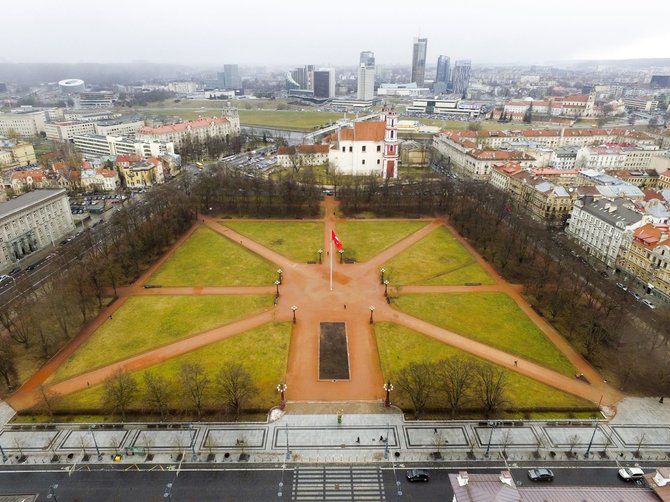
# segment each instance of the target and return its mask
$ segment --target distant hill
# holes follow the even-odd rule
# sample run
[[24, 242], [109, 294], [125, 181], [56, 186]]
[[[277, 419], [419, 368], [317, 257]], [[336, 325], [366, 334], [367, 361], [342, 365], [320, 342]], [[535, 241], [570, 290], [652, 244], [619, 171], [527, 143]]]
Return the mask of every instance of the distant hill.
[[141, 80], [185, 78], [194, 71], [185, 65], [175, 65], [148, 63], [144, 62], [117, 64], [78, 63], [4, 63], [0, 62], [0, 82], [10, 82], [22, 85], [33, 85], [41, 83], [58, 81], [67, 78], [79, 78], [85, 80], [87, 84], [109, 85], [114, 84], [130, 84]]

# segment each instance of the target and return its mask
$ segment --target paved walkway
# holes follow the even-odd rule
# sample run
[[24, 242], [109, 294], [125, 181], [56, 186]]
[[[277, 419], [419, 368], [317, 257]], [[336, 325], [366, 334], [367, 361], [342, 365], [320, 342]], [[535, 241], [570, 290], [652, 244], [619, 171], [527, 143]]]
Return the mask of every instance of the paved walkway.
[[[292, 334], [286, 378], [289, 390], [287, 396], [293, 401], [338, 401], [377, 400], [383, 397], [383, 381], [374, 331], [369, 323], [370, 305], [375, 307], [374, 320], [391, 321], [455, 346], [472, 354], [596, 403], [612, 406], [623, 397], [604, 382], [600, 376], [522, 297], [520, 287], [508, 283], [451, 228], [446, 226], [494, 280], [494, 284], [477, 286], [410, 286], [403, 288], [403, 293], [496, 291], [508, 294], [530, 318], [588, 380], [588, 384], [423, 321], [396, 310], [385, 302], [384, 287], [379, 280], [379, 267], [446, 223], [437, 219], [364, 263], [340, 264], [338, 259], [329, 255], [331, 230], [336, 230], [338, 220], [335, 215], [337, 204], [333, 197], [326, 197], [323, 203], [324, 217], [323, 249], [327, 251], [322, 264], [297, 263], [234, 231], [217, 219], [205, 217], [180, 239], [131, 286], [118, 289], [118, 299], [89, 324], [76, 338], [55, 356], [16, 392], [8, 401], [17, 411], [38, 402], [37, 390], [55, 370], [79, 348], [112, 313], [119, 309], [130, 296], [184, 294], [201, 295], [274, 293], [274, 287], [230, 287], [144, 288], [152, 275], [192, 233], [202, 223], [227, 238], [274, 263], [283, 270], [283, 281], [277, 306], [263, 313], [166, 345], [52, 385], [51, 389], [65, 395], [103, 381], [118, 369], [135, 370], [147, 367], [273, 320], [286, 321], [292, 318], [291, 306], [297, 306], [297, 320]], [[347, 328], [350, 374], [349, 380], [327, 381], [318, 379], [319, 323], [328, 321], [344, 322]], [[329, 284], [329, 261], [333, 257], [333, 288]]]
[[[179, 469], [182, 462], [217, 463], [251, 462], [280, 463], [364, 463], [392, 460], [402, 463], [437, 461], [460, 465], [481, 461], [509, 462], [534, 462], [542, 460], [556, 466], [569, 465], [590, 453], [588, 460], [630, 466], [644, 462], [646, 466], [670, 465], [670, 425], [608, 424], [602, 421], [457, 421], [407, 421], [395, 408], [385, 409], [380, 401], [357, 402], [355, 411], [350, 402], [311, 403], [307, 408], [301, 403], [288, 403], [288, 414], [274, 413], [275, 421], [254, 423], [175, 423], [79, 424], [13, 424], [0, 428], [0, 446], [6, 457], [0, 467], [9, 464], [60, 464], [59, 469], [88, 469], [90, 465], [120, 463], [131, 469], [134, 464], [145, 464], [144, 469]], [[320, 408], [320, 413], [305, 413]], [[338, 409], [346, 410], [338, 416]]]

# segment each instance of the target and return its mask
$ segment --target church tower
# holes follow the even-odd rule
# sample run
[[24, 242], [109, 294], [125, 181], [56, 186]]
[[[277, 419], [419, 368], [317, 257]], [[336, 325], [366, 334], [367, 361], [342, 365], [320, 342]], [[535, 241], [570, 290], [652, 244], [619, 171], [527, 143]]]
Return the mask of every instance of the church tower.
[[397, 178], [398, 174], [398, 169], [399, 149], [397, 134], [397, 114], [394, 109], [386, 105], [383, 110], [382, 113], [385, 118], [385, 134], [384, 141], [383, 164], [383, 177], [388, 178]]

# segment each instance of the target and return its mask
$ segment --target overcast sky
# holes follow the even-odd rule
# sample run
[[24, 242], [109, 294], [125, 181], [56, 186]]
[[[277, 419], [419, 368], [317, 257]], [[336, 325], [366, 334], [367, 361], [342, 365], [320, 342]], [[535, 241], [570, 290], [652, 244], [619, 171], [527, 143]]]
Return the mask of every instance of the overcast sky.
[[439, 54], [446, 54], [455, 59], [471, 59], [474, 63], [539, 63], [559, 60], [670, 57], [669, 0], [638, 0], [631, 4], [599, 0], [573, 0], [546, 2], [535, 0], [341, 0], [337, 1], [309, 0], [194, 0], [182, 2], [165, 0], [33, 0], [3, 2], [0, 35], [0, 62], [128, 62], [141, 60], [154, 62], [220, 65], [224, 63], [298, 65], [356, 65], [359, 51], [373, 50], [379, 64], [411, 64], [412, 38], [418, 35], [428, 38], [428, 64], [434, 64]]

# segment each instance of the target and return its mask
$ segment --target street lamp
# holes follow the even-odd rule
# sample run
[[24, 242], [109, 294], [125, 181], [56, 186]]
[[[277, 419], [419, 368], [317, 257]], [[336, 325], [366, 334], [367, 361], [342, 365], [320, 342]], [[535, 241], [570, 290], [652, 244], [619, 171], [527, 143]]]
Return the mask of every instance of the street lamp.
[[93, 431], [96, 427], [96, 426], [97, 425], [93, 424], [89, 427], [93, 440], [94, 444], [97, 454], [98, 461], [102, 461], [102, 456], [100, 451]]
[[394, 388], [390, 380], [385, 383], [383, 387], [386, 392], [386, 395], [384, 405], [386, 407], [390, 407], [390, 394], [394, 389]]
[[280, 282], [281, 281], [277, 280], [273, 283], [276, 285], [276, 295], [278, 298], [279, 294], [279, 288]]
[[340, 249], [338, 252], [340, 256], [340, 264], [344, 263], [343, 262], [344, 249], [343, 251], [343, 249]]
[[284, 411], [286, 404], [285, 396], [285, 392], [287, 389], [287, 384], [282, 382], [282, 383], [278, 384], [276, 388], [277, 390], [280, 394], [281, 398], [280, 409]]
[[8, 458], [3, 449], [1, 445], [0, 446], [0, 452], [2, 456], [3, 462], [4, 464], [8, 459]]
[[283, 271], [281, 268], [277, 270], [278, 276], [278, 280], [281, 285], [283, 282]]
[[384, 275], [386, 271], [385, 268], [381, 268], [380, 271], [380, 280], [381, 284], [384, 284]]
[[385, 294], [384, 292], [385, 297], [388, 297], [388, 289], [389, 281], [385, 279], [383, 283], [385, 287]]
[[296, 305], [293, 305], [291, 308], [293, 317], [292, 321], [294, 325], [296, 322], [296, 312], [298, 308]]
[[489, 454], [492, 437], [493, 433], [498, 425], [500, 425], [500, 422], [489, 422], [489, 425], [492, 427], [489, 438], [486, 451], [484, 456], [487, 458], [489, 457]]
[[319, 264], [322, 264], [322, 255], [323, 251], [322, 249], [318, 249], [317, 254], [318, 252], [318, 260]]
[[374, 305], [369, 307], [370, 312], [370, 316], [369, 323], [372, 324], [373, 324], [373, 313], [375, 309]]
[[53, 498], [55, 502], [58, 502], [55, 491], [58, 487], [60, 485], [56, 484], [54, 484], [49, 487], [49, 492], [46, 498], [48, 499], [52, 499]]
[[163, 497], [164, 498], [168, 499], [168, 501], [172, 502], [171, 496], [171, 492], [173, 485], [172, 483], [167, 483], [165, 487], [165, 489]]
[[[586, 460], [589, 456], [591, 447], [592, 447], [593, 441], [595, 437], [595, 435], [598, 429], [599, 424], [597, 420], [596, 419], [596, 423], [586, 452], [584, 457]], [[598, 408], [600, 409], [603, 397], [602, 395], [599, 401]]]
[[194, 424], [188, 424], [189, 428], [193, 431], [193, 435], [191, 439], [192, 458], [192, 462], [197, 460], [197, 455], [195, 449], [195, 442], [197, 435], [197, 431], [193, 425]]

